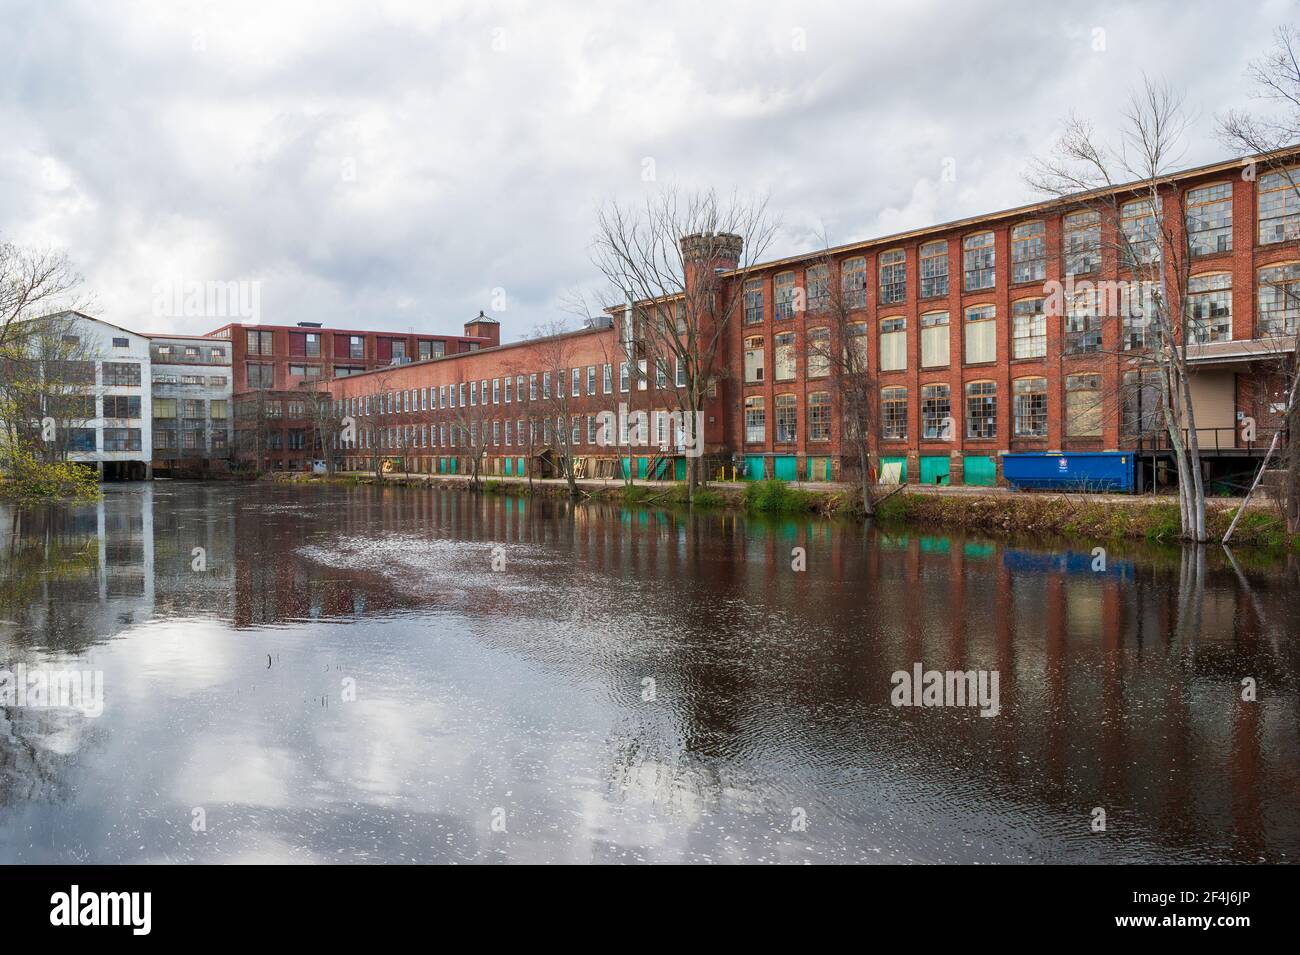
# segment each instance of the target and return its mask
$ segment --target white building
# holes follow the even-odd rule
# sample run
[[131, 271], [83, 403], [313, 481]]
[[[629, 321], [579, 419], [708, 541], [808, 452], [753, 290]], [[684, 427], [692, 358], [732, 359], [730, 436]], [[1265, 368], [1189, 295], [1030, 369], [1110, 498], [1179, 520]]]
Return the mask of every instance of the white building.
[[[152, 475], [149, 466], [153, 450], [149, 424], [153, 413], [149, 384], [149, 340], [144, 336], [80, 312], [61, 312], [49, 317], [48, 335], [59, 334], [74, 359], [68, 361], [77, 367], [75, 375], [60, 377], [60, 395], [85, 401], [85, 407], [62, 421], [59, 439], [70, 461], [94, 465], [101, 478], [145, 479]], [[43, 366], [42, 375], [48, 374], [48, 360]], [[31, 344], [35, 353], [41, 350], [39, 344]]]
[[93, 394], [95, 417], [78, 423], [70, 437], [68, 459], [95, 465], [102, 478], [146, 479], [151, 476], [152, 443], [149, 424], [152, 414], [149, 338], [80, 312], [67, 312], [60, 316], [66, 320], [65, 337], [78, 338], [86, 356], [93, 359], [95, 367]]

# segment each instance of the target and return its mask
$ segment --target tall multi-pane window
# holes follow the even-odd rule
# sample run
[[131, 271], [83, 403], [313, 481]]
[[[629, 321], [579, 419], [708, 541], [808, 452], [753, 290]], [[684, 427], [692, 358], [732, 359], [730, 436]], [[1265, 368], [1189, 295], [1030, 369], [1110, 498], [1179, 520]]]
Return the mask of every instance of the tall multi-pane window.
[[950, 343], [949, 312], [928, 312], [921, 316], [921, 367], [939, 367], [948, 365], [950, 358]]
[[907, 349], [906, 318], [894, 317], [881, 320], [881, 338], [880, 349], [881, 371], [905, 370], [907, 366]]
[[853, 374], [865, 372], [868, 367], [870, 327], [866, 321], [850, 322], [846, 327], [845, 358], [845, 371]]
[[831, 348], [831, 334], [828, 328], [818, 328], [807, 331], [806, 374], [808, 378], [823, 378], [830, 376]]
[[1047, 433], [1047, 383], [1045, 378], [1039, 377], [1017, 378], [1013, 383], [1013, 432], [1015, 437], [1045, 437]]
[[586, 393], [589, 397], [595, 395], [597, 391], [597, 376], [596, 365], [586, 367]]
[[1123, 264], [1128, 267], [1153, 263], [1160, 259], [1160, 242], [1159, 225], [1154, 205], [1150, 199], [1139, 199], [1125, 203], [1121, 208], [1121, 230], [1125, 240], [1123, 244]]
[[1121, 293], [1119, 305], [1123, 321], [1121, 348], [1125, 350], [1143, 350], [1147, 344], [1147, 330], [1156, 314], [1156, 306], [1155, 296], [1160, 284], [1153, 282], [1127, 283]]
[[993, 232], [985, 232], [966, 237], [963, 242], [964, 290], [969, 292], [993, 288], [996, 283], [995, 272], [996, 262]]
[[996, 361], [996, 306], [989, 304], [968, 307], [965, 314], [965, 362], [970, 365]]
[[928, 298], [946, 296], [949, 291], [948, 245], [946, 241], [940, 240], [921, 245], [919, 253], [920, 279], [920, 298]]
[[571, 397], [579, 397], [581, 394], [582, 373], [580, 368], [575, 367], [571, 371]]
[[922, 438], [951, 440], [951, 403], [950, 386], [944, 382], [922, 386], [921, 395]]
[[786, 381], [793, 380], [796, 374], [795, 337], [794, 332], [774, 335], [774, 377], [776, 381]]
[[881, 416], [882, 438], [893, 440], [905, 440], [908, 435], [907, 419], [908, 415], [907, 400], [907, 389], [903, 387], [886, 387], [881, 391]]
[[760, 336], [756, 336], [745, 339], [744, 360], [744, 379], [746, 383], [754, 383], [763, 382], [765, 375], [765, 339]]
[[604, 363], [602, 370], [602, 393], [607, 395], [612, 393], [612, 363]]
[[795, 277], [793, 272], [785, 272], [777, 275], [773, 282], [774, 287], [775, 317], [779, 320], [792, 318], [795, 312]]
[[754, 278], [746, 281], [744, 285], [744, 324], [761, 324], [764, 319], [764, 308], [763, 279]]
[[815, 312], [824, 310], [829, 307], [830, 302], [829, 281], [829, 266], [825, 264], [817, 264], [806, 269], [805, 276], [808, 310]]
[[1013, 359], [1045, 357], [1047, 340], [1046, 335], [1046, 320], [1044, 310], [1044, 300], [1040, 298], [1018, 300], [1012, 303], [1012, 355]]
[[1232, 285], [1230, 272], [1191, 276], [1188, 282], [1188, 308], [1189, 332], [1196, 343], [1232, 340]]
[[1098, 290], [1091, 288], [1083, 288], [1075, 291], [1067, 304], [1064, 335], [1064, 351], [1068, 355], [1096, 352], [1101, 349], [1102, 341], [1101, 318], [1098, 307]]
[[628, 363], [622, 361], [619, 366], [619, 389], [620, 393], [628, 393], [630, 384]]
[[906, 298], [906, 271], [905, 250], [898, 249], [882, 253], [879, 258], [879, 302], [883, 305], [901, 302]]
[[1287, 170], [1281, 170], [1261, 176], [1258, 181], [1259, 244], [1270, 244], [1300, 238], [1300, 167]]
[[1260, 269], [1258, 273], [1258, 292], [1257, 333], [1265, 335], [1293, 335], [1300, 326], [1300, 262]]
[[866, 288], [866, 259], [862, 257], [854, 257], [845, 260], [842, 265], [841, 274], [841, 282], [844, 307], [848, 309], [860, 309], [865, 308], [867, 295]]
[[1100, 226], [1100, 213], [1095, 210], [1083, 210], [1063, 216], [1063, 235], [1064, 271], [1067, 276], [1090, 273], [1096, 271], [1100, 266], [1101, 231]]
[[1102, 433], [1102, 401], [1100, 376], [1095, 373], [1067, 376], [1065, 392], [1065, 432], [1068, 437], [1100, 437]]
[[1018, 224], [1011, 232], [1012, 283], [1018, 283], [1045, 280], [1046, 271], [1046, 247], [1045, 226], [1042, 221]]
[[789, 394], [775, 396], [774, 405], [774, 427], [775, 431], [774, 442], [779, 443], [795, 443], [797, 439], [797, 399], [795, 395]]
[[765, 402], [763, 396], [749, 396], [744, 399], [745, 437], [746, 443], [762, 443], [766, 441], [766, 427]]
[[1232, 182], [1226, 182], [1191, 190], [1186, 195], [1186, 220], [1189, 248], [1192, 255], [1197, 256], [1225, 253], [1232, 250]]
[[991, 381], [970, 382], [966, 387], [966, 437], [973, 439], [993, 439], [997, 437], [997, 384]]
[[253, 355], [271, 356], [273, 352], [273, 333], [268, 331], [246, 331], [247, 353]]
[[829, 441], [831, 436], [831, 398], [828, 392], [818, 392], [808, 395], [808, 441]]
[[246, 367], [246, 377], [247, 387], [251, 389], [271, 389], [274, 385], [274, 365], [251, 362], [247, 362]]

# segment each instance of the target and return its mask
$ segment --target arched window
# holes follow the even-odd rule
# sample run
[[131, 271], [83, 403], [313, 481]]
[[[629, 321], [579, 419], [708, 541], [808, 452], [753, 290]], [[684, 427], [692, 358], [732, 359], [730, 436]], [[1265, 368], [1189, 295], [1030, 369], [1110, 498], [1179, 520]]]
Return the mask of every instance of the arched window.
[[920, 249], [920, 298], [926, 298], [946, 296], [949, 290], [948, 242], [941, 240], [923, 244]]
[[997, 435], [997, 384], [992, 381], [979, 381], [966, 384], [966, 437], [972, 439], [995, 439]]
[[1227, 272], [1193, 275], [1188, 281], [1188, 310], [1189, 332], [1196, 343], [1232, 340], [1232, 275]]
[[1194, 257], [1224, 253], [1232, 251], [1232, 182], [1224, 182], [1190, 190], [1186, 193], [1186, 222], [1189, 250]]
[[881, 430], [882, 438], [892, 440], [905, 440], [908, 436], [908, 398], [907, 389], [903, 387], [885, 387], [881, 393]]
[[1013, 380], [1013, 433], [1015, 437], [1046, 437], [1048, 416], [1047, 411], [1047, 383], [1044, 377], [1026, 377]]
[[904, 250], [898, 249], [881, 253], [879, 260], [879, 300], [882, 305], [898, 303], [906, 298], [906, 266]]
[[1017, 283], [1035, 281], [1041, 281], [1045, 278], [1046, 252], [1045, 225], [1042, 221], [1018, 224], [1013, 230], [1011, 236], [1012, 282]]
[[964, 290], [969, 292], [992, 288], [996, 285], [995, 274], [996, 263], [993, 232], [985, 232], [966, 237], [963, 243]]
[[1259, 244], [1272, 244], [1300, 237], [1300, 166], [1291, 169], [1272, 172], [1260, 177], [1258, 183]]

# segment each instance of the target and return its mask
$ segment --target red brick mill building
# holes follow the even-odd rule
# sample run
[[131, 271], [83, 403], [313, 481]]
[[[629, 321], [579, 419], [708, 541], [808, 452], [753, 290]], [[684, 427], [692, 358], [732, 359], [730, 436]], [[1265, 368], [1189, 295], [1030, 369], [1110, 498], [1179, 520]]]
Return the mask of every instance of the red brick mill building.
[[[308, 399], [322, 381], [361, 374], [366, 371], [495, 347], [500, 343], [500, 325], [482, 314], [464, 325], [464, 335], [427, 334], [323, 328], [320, 323], [302, 322], [294, 326], [232, 323], [208, 333], [206, 337], [231, 342], [233, 399], [236, 423], [235, 446], [237, 460], [250, 464], [258, 456], [257, 467], [274, 470], [303, 470], [323, 453], [313, 445], [313, 421], [308, 412]], [[258, 421], [259, 441], [253, 441], [250, 434], [253, 420]]]
[[[876, 404], [873, 410], [873, 465], [883, 477], [915, 482], [987, 485], [1002, 482], [1004, 454], [1070, 455], [1101, 451], [1135, 455], [1140, 482], [1166, 476], [1167, 439], [1152, 412], [1153, 391], [1142, 374], [1142, 288], [1126, 301], [1124, 316], [1102, 320], [1071, 296], [1058, 308], [1050, 302], [1052, 283], [1073, 283], [1086, 298], [1090, 283], [1132, 283], [1132, 273], [1117, 260], [1115, 229], [1149, 235], [1155, 212], [1141, 195], [1123, 196], [1119, 224], [1097, 210], [1095, 195], [1040, 203], [737, 269], [735, 260], [714, 263], [733, 302], [726, 351], [704, 414], [704, 449], [712, 473], [734, 466], [748, 477], [814, 480], [849, 478], [853, 463], [842, 447], [840, 402], [825, 363], [809, 360], [808, 343], [836, 333], [826, 311], [829, 288], [842, 289], [854, 338], [865, 341]], [[620, 334], [624, 311], [616, 308], [609, 323], [568, 334], [558, 362], [554, 339], [487, 346], [394, 364], [382, 362], [321, 383], [342, 414], [353, 415], [364, 433], [333, 454], [346, 469], [368, 469], [379, 456], [415, 473], [465, 471], [465, 432], [482, 425], [486, 474], [553, 471], [554, 442], [545, 429], [563, 410], [584, 475], [615, 475], [621, 450], [639, 475], [682, 476], [682, 457], [665, 414], [676, 406], [677, 373], [634, 342], [630, 356]], [[1285, 177], [1235, 160], [1188, 170], [1168, 178], [1164, 214], [1184, 229], [1192, 250], [1188, 311], [1196, 342], [1189, 350], [1198, 433], [1210, 479], [1249, 475], [1279, 425], [1287, 362], [1300, 317], [1300, 204]], [[647, 416], [640, 445], [636, 423], [618, 427], [621, 449], [602, 441], [601, 412], [616, 412], [621, 401]], [[545, 381], [566, 391], [562, 410], [554, 397], [541, 397]], [[466, 336], [479, 337], [485, 328], [470, 322]]]

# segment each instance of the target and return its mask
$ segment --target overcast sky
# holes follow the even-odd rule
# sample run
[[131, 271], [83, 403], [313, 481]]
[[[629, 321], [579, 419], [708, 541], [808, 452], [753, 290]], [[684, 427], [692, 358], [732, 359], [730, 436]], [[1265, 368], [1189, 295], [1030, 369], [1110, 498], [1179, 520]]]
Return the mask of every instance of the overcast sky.
[[[1300, 18], [1292, 0], [1093, 3], [1008, 2], [770, 3], [762, 2], [400, 3], [387, 0], [133, 3], [2, 0], [5, 26], [0, 35], [0, 236], [13, 242], [66, 246], [103, 318], [138, 330], [203, 332], [228, 319], [158, 314], [157, 291], [188, 282], [259, 282], [261, 321], [452, 332], [482, 308], [502, 321], [507, 340], [559, 316], [567, 291], [600, 288], [589, 254], [595, 209], [608, 198], [634, 199], [667, 183], [767, 192], [784, 225], [768, 257], [814, 248], [823, 223], [837, 244], [1040, 199], [1020, 178], [1029, 157], [1046, 152], [1072, 110], [1112, 130], [1115, 107], [1146, 70], [1183, 88], [1195, 117], [1184, 163], [1191, 166], [1227, 155], [1214, 133], [1216, 114], [1251, 101], [1246, 64], [1268, 48], [1274, 27]], [[504, 290], [504, 310], [493, 310], [495, 289]]]

